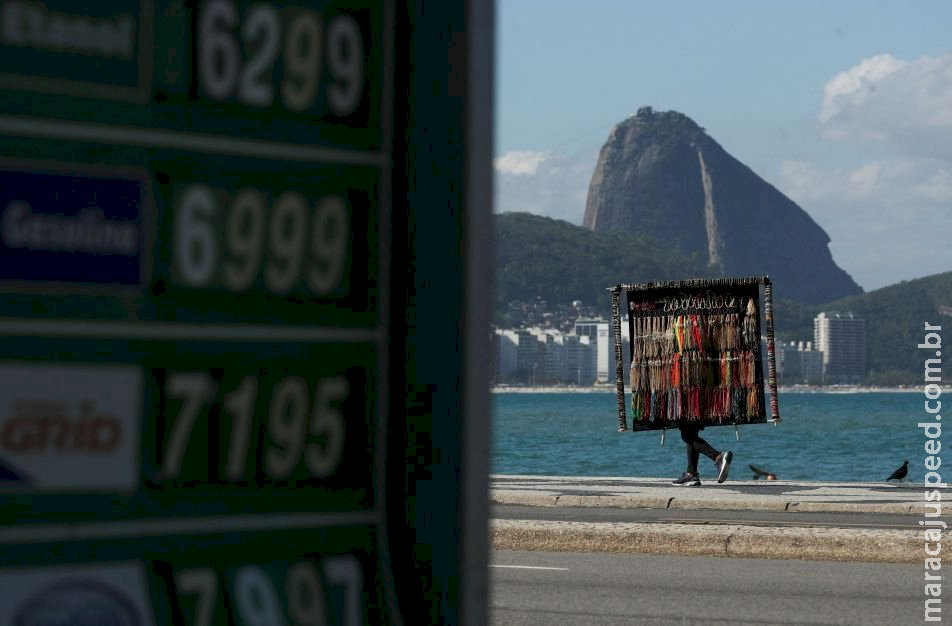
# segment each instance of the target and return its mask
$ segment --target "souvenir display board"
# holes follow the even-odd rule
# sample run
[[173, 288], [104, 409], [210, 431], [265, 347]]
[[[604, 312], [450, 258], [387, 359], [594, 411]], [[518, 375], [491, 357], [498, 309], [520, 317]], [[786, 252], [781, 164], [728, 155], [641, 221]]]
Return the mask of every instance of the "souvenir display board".
[[[611, 289], [615, 346], [619, 431], [629, 430], [627, 412], [631, 413], [631, 430], [650, 430], [672, 428], [683, 422], [696, 422], [705, 426], [759, 423], [780, 420], [776, 392], [771, 283], [767, 277], [758, 278], [698, 280], [619, 285]], [[765, 402], [765, 383], [762, 366], [761, 287], [764, 291], [764, 317], [768, 371], [766, 384], [770, 391], [769, 414]], [[629, 358], [624, 360], [622, 326], [627, 323]], [[627, 309], [626, 321], [622, 319], [622, 305]]]

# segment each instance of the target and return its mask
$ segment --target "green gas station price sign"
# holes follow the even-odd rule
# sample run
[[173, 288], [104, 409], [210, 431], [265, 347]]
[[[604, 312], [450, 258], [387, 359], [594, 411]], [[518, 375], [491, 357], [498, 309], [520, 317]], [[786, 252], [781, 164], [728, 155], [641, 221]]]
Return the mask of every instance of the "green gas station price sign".
[[157, 36], [172, 35], [180, 44], [155, 66], [155, 101], [159, 125], [176, 129], [181, 109], [188, 109], [191, 128], [238, 138], [265, 136], [272, 140], [364, 150], [381, 149], [383, 138], [382, 124], [384, 73], [384, 3], [367, 1], [308, 3], [211, 0], [184, 4], [156, 19]]
[[[206, 0], [105, 0], [80, 7], [69, 0], [4, 0], [0, 9], [0, 49], [0, 86], [6, 88], [0, 98], [1, 125], [16, 133], [27, 121], [13, 117], [29, 112], [33, 129], [81, 135], [101, 124], [100, 139], [159, 144], [205, 142], [214, 150], [231, 151], [243, 142], [259, 139], [298, 145], [304, 154], [336, 148], [351, 152], [349, 160], [368, 160], [360, 151], [378, 152], [383, 146], [385, 97], [386, 3], [363, 0], [294, 1]], [[63, 107], [63, 96], [71, 96], [70, 107]]]
[[381, 169], [364, 166], [295, 166], [275, 161], [219, 158], [212, 163], [190, 159], [154, 160], [160, 232], [168, 233], [155, 250], [156, 270], [153, 275], [151, 293], [157, 305], [174, 300], [176, 309], [165, 307], [158, 314], [164, 319], [211, 319], [215, 321], [270, 320], [308, 325], [377, 326], [380, 276], [380, 219], [378, 201], [381, 191]]
[[[463, 190], [492, 188], [486, 175], [474, 186], [466, 138], [491, 136], [491, 126], [472, 134], [463, 111], [489, 110], [486, 82], [468, 82], [467, 39], [474, 3], [454, 2], [401, 7], [387, 0], [0, 0], [0, 624], [69, 623], [92, 614], [111, 624], [259, 625], [459, 622], [463, 555], [458, 520], [477, 541], [465, 556], [480, 572], [481, 489], [470, 468], [486, 461], [479, 433], [463, 433], [462, 389], [472, 389], [480, 368], [471, 366], [465, 386], [462, 362], [480, 353], [462, 350], [463, 256], [479, 253], [465, 241]], [[472, 38], [486, 54], [488, 38]]]
[[0, 0], [0, 266], [0, 336], [0, 623], [68, 622], [92, 611], [114, 624], [211, 624], [368, 623], [399, 621], [394, 599], [385, 596], [381, 542], [386, 521], [381, 507], [386, 338], [381, 331], [382, 232], [386, 232], [388, 197], [382, 118], [391, 97], [385, 92], [384, 49], [393, 46], [393, 9], [377, 2], [106, 1], [83, 7], [68, 1]]
[[215, 626], [221, 624], [379, 624], [395, 621], [386, 611], [385, 582], [376, 559], [380, 549], [373, 526], [339, 523], [318, 531], [284, 527], [280, 533], [235, 529], [228, 518], [219, 520], [221, 531], [213, 534], [196, 524], [182, 527], [189, 535], [175, 538], [149, 535], [149, 527], [140, 527], [134, 541], [61, 542], [50, 536], [42, 537], [60, 555], [56, 563], [35, 561], [40, 555], [29, 546], [11, 546], [9, 539], [0, 549], [0, 558], [13, 565], [0, 569], [0, 619], [4, 624], [35, 623], [41, 618], [104, 616], [110, 624]]

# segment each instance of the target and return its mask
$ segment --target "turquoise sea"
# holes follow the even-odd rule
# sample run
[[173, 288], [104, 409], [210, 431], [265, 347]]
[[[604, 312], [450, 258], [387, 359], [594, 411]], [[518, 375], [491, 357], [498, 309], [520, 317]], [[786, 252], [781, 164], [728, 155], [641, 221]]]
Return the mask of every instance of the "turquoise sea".
[[[933, 421], [924, 409], [922, 392], [779, 392], [781, 423], [740, 426], [740, 441], [736, 439], [734, 426], [708, 427], [700, 434], [717, 449], [730, 449], [735, 453], [730, 479], [752, 480], [749, 463], [777, 474], [780, 480], [871, 482], [883, 481], [908, 458], [910, 479], [921, 484], [925, 473], [924, 429], [916, 427], [918, 422]], [[662, 448], [660, 431], [617, 433], [616, 397], [613, 391], [590, 393], [493, 393], [491, 468], [493, 474], [530, 474], [568, 476], [676, 477], [683, 471], [686, 461], [685, 448], [677, 430], [668, 431]], [[714, 464], [702, 455], [699, 468], [702, 480], [714, 478]], [[948, 464], [938, 470], [952, 480], [952, 446], [939, 452], [948, 454]]]

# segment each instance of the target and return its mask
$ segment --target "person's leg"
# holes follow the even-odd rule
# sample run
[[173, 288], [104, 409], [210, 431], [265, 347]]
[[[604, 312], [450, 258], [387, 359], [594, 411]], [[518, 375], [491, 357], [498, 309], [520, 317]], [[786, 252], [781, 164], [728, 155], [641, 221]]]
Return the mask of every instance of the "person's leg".
[[733, 455], [731, 451], [719, 452], [712, 446], [702, 438], [696, 436], [693, 445], [696, 450], [709, 458], [715, 463], [718, 472], [717, 479], [717, 483], [723, 483], [727, 478]]
[[697, 464], [701, 453], [715, 461], [720, 452], [715, 449], [707, 442], [699, 436], [700, 427], [696, 424], [690, 423], [684, 423], [679, 427], [682, 440], [686, 443], [688, 460], [687, 472], [693, 474], [697, 474]]
[[692, 432], [690, 431], [681, 430], [681, 438], [684, 443], [684, 447], [688, 455], [688, 467], [683, 471], [695, 476], [697, 475], [697, 463], [701, 456], [700, 452], [698, 450], [694, 445], [694, 441], [697, 436], [697, 431]]
[[698, 470], [697, 466], [700, 454], [699, 449], [695, 446], [695, 442], [698, 438], [698, 429], [693, 425], [684, 425], [680, 427], [681, 437], [686, 446], [687, 462], [686, 473], [697, 476]]
[[682, 439], [685, 443], [687, 456], [687, 470], [677, 479], [672, 484], [684, 486], [695, 486], [700, 485], [697, 469], [697, 463], [699, 456], [693, 445], [693, 441], [697, 434], [697, 430], [694, 424], [683, 423], [679, 425], [679, 429]]
[[687, 447], [688, 465], [687, 474], [697, 477], [697, 465], [700, 454], [704, 454], [714, 462], [718, 470], [717, 482], [721, 483], [726, 480], [733, 454], [729, 451], [721, 453], [699, 436], [700, 426], [693, 424], [687, 423], [680, 426], [681, 436]]
[[698, 475], [698, 470], [699, 452], [693, 445], [687, 445], [687, 454], [688, 460], [686, 472], [693, 475]]
[[700, 454], [703, 454], [716, 463], [720, 452], [711, 446], [707, 441], [702, 438], [696, 432], [692, 446], [695, 451], [695, 459], [698, 459]]

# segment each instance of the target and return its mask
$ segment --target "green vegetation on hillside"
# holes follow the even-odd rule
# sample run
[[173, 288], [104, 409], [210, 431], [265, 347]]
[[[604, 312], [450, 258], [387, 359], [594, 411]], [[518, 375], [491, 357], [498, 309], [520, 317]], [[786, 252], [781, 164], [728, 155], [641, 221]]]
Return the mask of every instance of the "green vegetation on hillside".
[[[779, 340], [811, 340], [813, 336], [813, 317], [821, 311], [851, 312], [866, 320], [867, 358], [867, 383], [873, 385], [910, 384], [922, 384], [924, 358], [935, 358], [934, 354], [917, 348], [925, 333], [924, 323], [952, 328], [952, 317], [948, 311], [952, 304], [952, 271], [940, 274], [903, 282], [863, 294], [816, 306], [806, 306], [788, 302], [777, 303], [775, 325]], [[942, 337], [952, 338], [952, 334], [943, 328]]]
[[[543, 299], [553, 308], [579, 300], [608, 316], [610, 312], [610, 297], [606, 288], [621, 283], [712, 277], [718, 274], [700, 258], [685, 256], [642, 237], [597, 233], [567, 222], [525, 213], [506, 213], [495, 216], [495, 317], [498, 322], [507, 321], [507, 304], [517, 301], [526, 302]], [[922, 384], [924, 358], [936, 358], [916, 348], [924, 335], [924, 322], [952, 327], [952, 271], [886, 287], [821, 305], [806, 305], [786, 300], [775, 303], [775, 329], [779, 341], [813, 341], [813, 318], [821, 311], [851, 312], [866, 320], [867, 344], [867, 384]], [[952, 334], [944, 328], [943, 337], [952, 342]]]
[[691, 258], [662, 247], [643, 237], [597, 233], [565, 221], [524, 213], [506, 213], [495, 216], [495, 308], [497, 320], [503, 315], [507, 304], [513, 301], [531, 301], [539, 297], [553, 304], [568, 304], [577, 299], [610, 312], [610, 297], [607, 288], [622, 283], [714, 276], [713, 270], [697, 257]]

